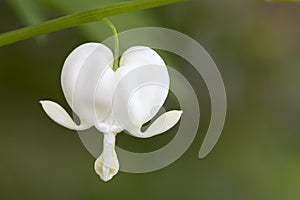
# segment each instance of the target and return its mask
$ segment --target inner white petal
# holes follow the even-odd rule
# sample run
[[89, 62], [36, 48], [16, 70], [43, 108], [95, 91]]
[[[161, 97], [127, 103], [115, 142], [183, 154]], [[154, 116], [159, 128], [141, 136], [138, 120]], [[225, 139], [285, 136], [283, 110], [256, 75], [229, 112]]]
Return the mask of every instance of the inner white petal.
[[95, 125], [96, 129], [103, 133], [118, 133], [122, 131], [123, 129], [119, 126], [117, 122], [113, 116], [112, 112], [110, 111], [109, 115], [102, 121], [99, 121], [95, 123]]

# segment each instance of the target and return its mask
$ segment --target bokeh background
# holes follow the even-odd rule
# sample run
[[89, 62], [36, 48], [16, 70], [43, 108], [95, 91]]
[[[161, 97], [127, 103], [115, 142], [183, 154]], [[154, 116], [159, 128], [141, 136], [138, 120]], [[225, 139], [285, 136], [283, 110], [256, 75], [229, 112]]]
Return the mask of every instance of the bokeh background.
[[[68, 130], [52, 122], [45, 114], [38, 103], [39, 99], [53, 99], [68, 108], [60, 87], [60, 72], [64, 60], [71, 50], [80, 44], [89, 41], [102, 41], [111, 36], [110, 30], [103, 22], [95, 23], [53, 33], [46, 36], [28, 40], [0, 48], [0, 137], [0, 199], [140, 199], [206, 199], [210, 200], [221, 199], [252, 199], [289, 199], [294, 200], [300, 199], [300, 78], [300, 24], [300, 3], [270, 3], [254, 1], [243, 1], [227, 0], [223, 1], [195, 0], [188, 2], [114, 16], [109, 18], [120, 31], [138, 27], [155, 26], [170, 28], [187, 34], [204, 46], [217, 64], [225, 82], [228, 98], [227, 120], [221, 137], [214, 149], [205, 159], [198, 159], [198, 152], [207, 129], [210, 115], [210, 102], [206, 86], [201, 78], [194, 73], [192, 66], [173, 55], [159, 51], [168, 64], [182, 72], [190, 81], [197, 93], [201, 108], [201, 119], [199, 132], [194, 142], [181, 158], [171, 165], [161, 170], [145, 174], [132, 174], [121, 172], [111, 181], [107, 183], [102, 182], [93, 170], [94, 159], [83, 146], [76, 132]], [[112, 0], [0, 0], [0, 32], [4, 32], [67, 14], [117, 2]], [[152, 151], [166, 145], [174, 136], [176, 129], [167, 133], [148, 140], [137, 139], [121, 133], [117, 139], [117, 144], [125, 149], [138, 152]], [[173, 108], [177, 106], [176, 98], [171, 94], [165, 105]]]

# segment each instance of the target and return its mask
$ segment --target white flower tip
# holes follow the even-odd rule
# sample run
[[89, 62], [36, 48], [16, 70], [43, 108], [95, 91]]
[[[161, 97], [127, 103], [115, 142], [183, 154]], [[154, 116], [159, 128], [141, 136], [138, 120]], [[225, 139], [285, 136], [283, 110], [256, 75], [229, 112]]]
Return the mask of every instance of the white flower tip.
[[183, 113], [183, 111], [181, 110], [175, 112], [179, 112], [177, 113], [181, 116]]
[[48, 104], [55, 103], [48, 100], [40, 100], [39, 102], [42, 106], [42, 107], [45, 111], [46, 112], [45, 108], [46, 110], [47, 108], [47, 104], [50, 105]]
[[176, 111], [178, 112], [178, 117], [179, 115], [178, 121], [180, 119], [183, 113], [183, 111], [181, 109], [180, 111]]
[[166, 131], [176, 125], [177, 123], [180, 119], [183, 113], [183, 111], [181, 110], [174, 110], [170, 111], [166, 113], [161, 117], [164, 117], [166, 121], [165, 120], [164, 127], [164, 131]]
[[112, 179], [114, 175], [116, 175], [118, 171], [119, 170], [103, 162], [103, 159], [97, 159], [94, 166], [96, 173], [99, 175], [102, 180], [106, 182]]

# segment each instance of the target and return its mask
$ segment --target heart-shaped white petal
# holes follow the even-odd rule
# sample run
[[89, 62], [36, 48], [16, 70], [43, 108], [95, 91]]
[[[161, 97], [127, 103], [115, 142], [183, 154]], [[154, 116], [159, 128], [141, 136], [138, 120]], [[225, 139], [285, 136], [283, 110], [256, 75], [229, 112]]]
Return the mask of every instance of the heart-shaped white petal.
[[143, 124], [153, 118], [163, 104], [167, 96], [169, 88], [169, 75], [165, 64], [161, 57], [153, 50], [148, 47], [140, 46], [134, 46], [124, 52], [120, 60], [121, 67], [119, 68], [117, 76], [117, 87], [122, 88], [120, 91], [116, 92], [123, 96], [123, 97], [129, 95], [131, 95], [125, 98], [131, 102], [124, 102], [127, 106], [127, 112], [129, 112], [131, 120], [137, 125]]
[[67, 101], [75, 113], [79, 115], [82, 119], [92, 124], [96, 123], [96, 118], [98, 118], [97, 120], [104, 120], [109, 114], [111, 106], [111, 102], [113, 79], [113, 73], [112, 69], [113, 57], [111, 50], [104, 45], [99, 43], [88, 43], [82, 45], [77, 48], [69, 55], [64, 64], [61, 76], [61, 80], [63, 91], [67, 100]]
[[149, 127], [149, 131], [142, 133], [140, 130], [143, 124], [153, 118], [153, 117], [159, 110], [161, 108], [167, 97], [169, 89], [169, 76], [166, 65], [159, 55], [153, 50], [147, 47], [136, 46], [131, 48], [124, 52], [120, 63], [122, 66], [118, 69], [113, 98], [113, 113], [118, 123], [133, 135], [137, 137], [150, 137], [161, 133], [161, 130], [165, 131], [172, 127], [179, 119], [181, 115], [181, 112], [173, 112], [169, 114], [166, 113], [165, 117], [160, 118]]

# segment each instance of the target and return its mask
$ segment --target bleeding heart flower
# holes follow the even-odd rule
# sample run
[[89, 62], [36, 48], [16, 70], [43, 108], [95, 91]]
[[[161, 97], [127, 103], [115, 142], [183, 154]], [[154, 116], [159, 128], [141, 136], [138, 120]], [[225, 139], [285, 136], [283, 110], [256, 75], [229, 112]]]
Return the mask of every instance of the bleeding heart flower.
[[164, 113], [151, 124], [146, 131], [142, 132], [141, 128], [143, 124], [152, 119], [159, 110], [165, 101], [169, 90], [169, 77], [166, 65], [160, 56], [153, 50], [147, 47], [139, 46], [132, 47], [125, 51], [120, 60], [120, 67], [114, 72], [112, 68], [114, 59], [111, 50], [104, 45], [99, 43], [86, 43], [75, 49], [68, 57], [65, 62], [62, 70], [61, 79], [62, 88], [67, 101], [74, 113], [78, 114], [81, 123], [77, 125], [64, 109], [56, 103], [51, 101], [40, 101], [44, 110], [53, 121], [67, 128], [75, 130], [84, 130], [94, 126], [104, 134], [103, 149], [102, 153], [96, 161], [94, 166], [97, 173], [105, 182], [109, 180], [119, 171], [119, 163], [115, 149], [115, 137], [117, 133], [125, 130], [135, 137], [146, 138], [157, 135], [166, 131], [175, 125], [180, 119], [182, 112], [175, 110]]

